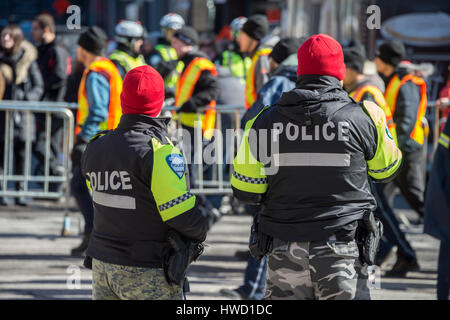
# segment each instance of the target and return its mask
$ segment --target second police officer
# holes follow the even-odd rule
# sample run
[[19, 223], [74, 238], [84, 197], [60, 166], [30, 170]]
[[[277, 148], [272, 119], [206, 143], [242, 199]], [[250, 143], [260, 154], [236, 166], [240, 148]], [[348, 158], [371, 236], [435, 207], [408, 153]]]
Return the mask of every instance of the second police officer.
[[297, 87], [283, 94], [277, 104], [262, 111], [246, 125], [243, 139], [234, 162], [234, 172], [231, 180], [234, 196], [249, 203], [260, 203], [264, 205], [258, 225], [254, 227], [257, 241], [251, 244], [252, 254], [259, 256], [268, 254], [268, 268], [265, 299], [370, 299], [365, 264], [373, 264], [376, 242], [367, 240], [379, 238], [382, 228], [371, 212], [377, 207], [368, 180], [385, 181], [392, 178], [401, 165], [402, 156], [387, 127], [385, 113], [373, 102], [355, 103], [342, 88], [345, 69], [342, 49], [338, 42], [329, 36], [320, 34], [312, 36], [298, 49]]

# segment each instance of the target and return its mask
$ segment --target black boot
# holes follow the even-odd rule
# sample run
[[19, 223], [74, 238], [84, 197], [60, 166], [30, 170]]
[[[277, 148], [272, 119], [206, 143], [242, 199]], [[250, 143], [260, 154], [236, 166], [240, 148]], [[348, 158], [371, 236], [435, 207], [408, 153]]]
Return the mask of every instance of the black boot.
[[82, 256], [86, 250], [87, 250], [90, 236], [90, 234], [86, 234], [88, 235], [84, 235], [81, 244], [77, 247], [73, 248], [71, 251], [71, 255], [74, 256]]
[[408, 272], [412, 271], [416, 271], [420, 270], [418, 263], [416, 258], [411, 258], [406, 256], [401, 253], [397, 252], [397, 260], [392, 269], [386, 272], [385, 276], [388, 277], [405, 277]]

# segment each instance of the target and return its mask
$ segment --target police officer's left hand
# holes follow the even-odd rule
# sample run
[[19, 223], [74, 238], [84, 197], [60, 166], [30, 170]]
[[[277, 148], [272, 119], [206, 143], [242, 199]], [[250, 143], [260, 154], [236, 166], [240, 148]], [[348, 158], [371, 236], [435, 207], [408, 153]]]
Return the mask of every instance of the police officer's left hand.
[[184, 112], [185, 113], [195, 113], [196, 111], [196, 107], [194, 103], [190, 100], [187, 100], [182, 106], [176, 110], [176, 113]]
[[81, 165], [81, 157], [87, 145], [88, 141], [83, 137], [79, 135], [76, 138], [71, 155], [72, 166], [77, 166]]

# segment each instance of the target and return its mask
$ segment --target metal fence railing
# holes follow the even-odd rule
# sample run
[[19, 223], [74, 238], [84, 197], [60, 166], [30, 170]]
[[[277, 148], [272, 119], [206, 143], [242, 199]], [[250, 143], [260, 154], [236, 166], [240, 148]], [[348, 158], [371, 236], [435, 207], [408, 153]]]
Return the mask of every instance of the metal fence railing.
[[[77, 104], [71, 103], [12, 101], [2, 100], [0, 104], [0, 113], [4, 113], [4, 119], [0, 125], [0, 135], [5, 134], [0, 144], [3, 154], [0, 161], [3, 165], [0, 171], [0, 197], [68, 198], [70, 194], [69, 184], [71, 172], [70, 154], [72, 149], [74, 133], [74, 118], [72, 109], [77, 109]], [[193, 192], [204, 194], [223, 194], [231, 192], [229, 181], [229, 177], [226, 176], [242, 133], [240, 129], [241, 116], [245, 110], [243, 106], [225, 105], [219, 105], [215, 107], [216, 113], [216, 131], [222, 133], [221, 139], [214, 139], [216, 155], [217, 163], [207, 164], [202, 161], [193, 164], [192, 168], [196, 171]], [[32, 131], [33, 125], [31, 116], [38, 113], [45, 114], [45, 140], [46, 154], [44, 164], [44, 174], [36, 175], [31, 171], [32, 157]], [[51, 176], [49, 168], [50, 158], [51, 118], [55, 115], [59, 115], [64, 121], [62, 152], [61, 156], [63, 171], [63, 175]], [[21, 112], [24, 123], [20, 123], [27, 133], [25, 142], [24, 165], [23, 174], [15, 174], [14, 165], [14, 137], [17, 124], [14, 115]], [[173, 138], [179, 141], [183, 140], [180, 121], [176, 116], [170, 129]], [[435, 102], [429, 102], [428, 107], [433, 109], [436, 116], [433, 126], [433, 136], [437, 135], [439, 125], [438, 109]], [[176, 111], [176, 107], [169, 105], [172, 101], [166, 101], [163, 111], [170, 116]], [[62, 191], [56, 192], [49, 189], [50, 183], [62, 183], [65, 187]], [[194, 150], [194, 160], [198, 154], [203, 154], [205, 144], [197, 143]], [[234, 139], [230, 141], [227, 138], [225, 130], [231, 130]], [[21, 190], [10, 185], [18, 182], [24, 184]], [[432, 152], [435, 148], [437, 139], [434, 138]], [[204, 176], [207, 167], [209, 171], [208, 178]], [[29, 188], [34, 182], [35, 188]], [[36, 188], [36, 184], [40, 184], [41, 188]], [[200, 121], [200, 112], [197, 117]], [[198, 111], [204, 111], [205, 107]], [[224, 123], [224, 118], [228, 119]]]
[[[194, 149], [191, 156], [186, 157], [193, 162], [189, 168], [196, 171], [191, 174], [194, 178], [192, 192], [198, 194], [228, 194], [232, 192], [229, 177], [230, 167], [238, 144], [242, 133], [240, 129], [241, 118], [245, 110], [244, 106], [228, 105], [217, 105], [214, 109], [216, 110], [215, 133], [212, 140], [209, 142], [213, 147], [215, 154], [213, 163], [205, 163], [204, 159], [205, 141], [193, 141], [193, 139], [202, 137], [200, 126], [196, 129], [198, 134], [194, 137], [189, 137], [188, 142], [182, 128], [179, 118], [176, 116], [173, 117], [173, 126], [169, 129], [169, 133], [174, 140], [177, 141], [179, 146], [184, 150], [185, 156], [190, 148], [188, 144], [192, 145]], [[174, 106], [165, 106], [162, 112], [170, 115], [178, 109]], [[197, 119], [200, 123], [200, 114], [209, 108], [204, 107], [198, 110]], [[206, 149], [211, 149], [211, 147], [206, 147]]]
[[[73, 112], [69, 109], [76, 108], [76, 104], [49, 102], [9, 101], [4, 100], [0, 102], [0, 118], [5, 118], [0, 123], [0, 137], [3, 136], [0, 142], [2, 155], [0, 161], [2, 165], [0, 173], [0, 197], [13, 197], [52, 198], [56, 199], [64, 197], [66, 201], [66, 211], [69, 203], [70, 189], [69, 185], [71, 169], [70, 155], [73, 143], [74, 123]], [[50, 156], [52, 123], [51, 118], [56, 115], [63, 121], [62, 153], [61, 162], [62, 171], [60, 175], [52, 175], [50, 168]], [[45, 131], [45, 154], [42, 174], [35, 174], [32, 170], [33, 151], [32, 146], [36, 136], [34, 130], [34, 118], [35, 114], [43, 114], [45, 118], [45, 127], [41, 129]], [[15, 143], [21, 143], [23, 164], [16, 162]], [[50, 187], [51, 183], [64, 184], [58, 191], [53, 191]], [[22, 173], [17, 174], [17, 167], [23, 165]], [[20, 139], [18, 135], [19, 127], [21, 131]], [[21, 184], [21, 188], [17, 188], [17, 184]]]
[[[69, 204], [71, 169], [70, 156], [74, 138], [74, 118], [72, 109], [77, 109], [77, 104], [37, 101], [12, 101], [2, 100], [0, 104], [0, 115], [3, 114], [4, 121], [0, 119], [0, 136], [4, 133], [3, 143], [0, 147], [3, 154], [0, 160], [0, 197], [10, 197], [51, 198], [56, 199], [65, 197], [67, 208]], [[223, 139], [216, 139], [216, 145], [217, 159], [224, 159], [213, 164], [205, 165], [203, 161], [193, 164], [192, 168], [196, 170], [195, 188], [191, 192], [202, 194], [223, 194], [231, 192], [229, 181], [224, 175], [230, 163], [227, 159], [232, 159], [232, 155], [228, 154], [226, 159], [224, 157], [228, 150]], [[52, 175], [50, 171], [50, 156], [52, 124], [51, 118], [58, 114], [63, 120], [63, 132], [61, 162], [63, 170], [62, 175]], [[239, 140], [241, 114], [245, 110], [243, 106], [223, 106], [216, 106], [216, 130], [221, 131], [227, 129], [232, 130], [233, 138]], [[45, 130], [45, 159], [42, 174], [36, 174], [32, 167], [33, 151], [33, 145], [35, 136], [33, 118], [36, 114], [43, 114], [45, 118], [45, 126], [39, 130]], [[23, 165], [23, 173], [17, 175], [14, 146], [17, 142], [16, 131], [19, 124], [25, 133], [21, 140], [24, 144]], [[172, 137], [179, 141], [183, 140], [180, 129], [182, 125], [175, 116], [171, 129]], [[194, 154], [203, 154], [204, 143], [195, 144]], [[59, 183], [65, 186], [58, 191], [50, 190], [50, 183]], [[176, 107], [164, 105], [163, 111], [172, 114]], [[227, 128], [222, 128], [222, 121], [226, 114], [228, 118]], [[209, 177], [204, 177], [205, 167], [209, 167]], [[21, 123], [17, 123], [16, 114], [21, 114]], [[22, 184], [21, 188], [16, 187], [17, 183]], [[236, 140], [230, 142], [235, 146]], [[200, 119], [200, 112], [197, 118]]]

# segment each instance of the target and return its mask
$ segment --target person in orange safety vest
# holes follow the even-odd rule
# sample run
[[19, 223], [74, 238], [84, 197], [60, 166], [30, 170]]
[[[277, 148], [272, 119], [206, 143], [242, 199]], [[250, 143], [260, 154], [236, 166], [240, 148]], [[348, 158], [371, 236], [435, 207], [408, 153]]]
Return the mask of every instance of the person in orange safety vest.
[[82, 154], [87, 144], [98, 132], [113, 129], [118, 125], [121, 115], [120, 96], [122, 88], [122, 79], [118, 70], [113, 62], [103, 56], [107, 41], [107, 37], [103, 30], [94, 26], [79, 36], [77, 51], [77, 59], [84, 65], [85, 69], [78, 89], [78, 109], [76, 117], [75, 140], [71, 156], [72, 162], [72, 171], [71, 190], [85, 221], [84, 236], [81, 244], [77, 247], [72, 249], [71, 254], [75, 256], [81, 255], [86, 251], [93, 226], [93, 205], [91, 196], [80, 168]]
[[[404, 156], [403, 166], [395, 180], [396, 185], [409, 204], [419, 215], [419, 222], [424, 218], [424, 199], [425, 183], [423, 165], [424, 167], [424, 145], [427, 134], [427, 128], [423, 126], [427, 104], [426, 85], [424, 79], [414, 75], [401, 65], [401, 61], [405, 59], [406, 51], [402, 42], [395, 40], [391, 40], [380, 46], [375, 58], [375, 63], [379, 74], [385, 82], [386, 90], [384, 96], [393, 116], [397, 137], [397, 143]], [[406, 272], [417, 268], [417, 262], [397, 254], [397, 261], [389, 274], [402, 277]]]

